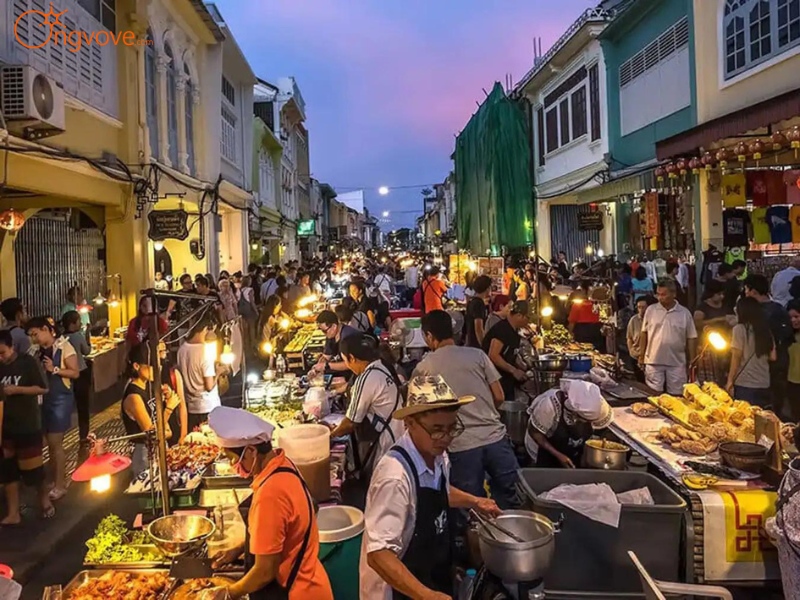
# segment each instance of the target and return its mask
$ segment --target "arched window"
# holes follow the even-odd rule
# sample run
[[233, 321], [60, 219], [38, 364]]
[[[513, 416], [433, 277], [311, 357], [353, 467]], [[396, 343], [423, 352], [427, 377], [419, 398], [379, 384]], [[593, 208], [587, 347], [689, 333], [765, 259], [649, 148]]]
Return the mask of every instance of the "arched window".
[[725, 79], [731, 78], [795, 47], [800, 45], [800, 0], [726, 0], [723, 17], [723, 50]]
[[186, 76], [185, 95], [185, 129], [186, 141], [187, 163], [190, 174], [195, 175], [195, 157], [194, 136], [193, 107], [194, 84], [192, 80], [188, 65], [184, 65], [184, 71]]
[[159, 143], [158, 112], [157, 63], [156, 50], [153, 42], [154, 38], [151, 30], [148, 29], [147, 34], [148, 43], [145, 47], [145, 62], [144, 66], [146, 106], [146, 121], [148, 129], [149, 144], [151, 156], [155, 158], [159, 158]]
[[166, 72], [167, 104], [167, 117], [168, 151], [170, 161], [173, 167], [177, 168], [179, 151], [178, 147], [177, 106], [177, 72], [174, 55], [170, 46], [165, 43], [165, 53], [169, 61]]

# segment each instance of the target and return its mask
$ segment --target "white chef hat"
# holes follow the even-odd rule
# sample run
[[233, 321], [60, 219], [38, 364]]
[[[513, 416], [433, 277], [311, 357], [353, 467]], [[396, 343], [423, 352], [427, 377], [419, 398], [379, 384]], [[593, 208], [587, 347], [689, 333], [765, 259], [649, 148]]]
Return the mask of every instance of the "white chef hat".
[[272, 425], [256, 415], [242, 409], [221, 406], [213, 409], [209, 415], [208, 424], [215, 434], [219, 445], [225, 448], [241, 448], [247, 446], [255, 446], [262, 443], [271, 442], [274, 429]]
[[594, 429], [605, 429], [613, 420], [613, 413], [609, 405], [602, 395], [599, 387], [595, 384], [587, 381], [577, 380], [561, 380], [561, 389], [568, 395], [565, 404], [566, 408], [591, 424]]

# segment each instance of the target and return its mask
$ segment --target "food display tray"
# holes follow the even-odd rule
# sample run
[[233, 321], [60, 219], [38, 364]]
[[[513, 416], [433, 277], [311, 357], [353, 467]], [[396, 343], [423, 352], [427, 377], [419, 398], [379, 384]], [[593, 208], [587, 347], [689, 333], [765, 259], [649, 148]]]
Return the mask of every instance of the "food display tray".
[[[204, 477], [206, 469], [202, 469], [194, 479], [195, 483], [190, 487], [186, 488], [176, 488], [170, 490], [170, 496], [191, 496], [199, 489]], [[141, 499], [142, 498], [151, 498], [151, 490], [139, 492], [129, 492], [130, 484], [124, 493], [128, 496]], [[160, 486], [156, 493], [160, 493]]]
[[83, 570], [77, 573], [62, 590], [62, 597], [67, 600], [72, 593], [76, 591], [82, 584], [89, 580], [101, 577], [107, 573], [112, 571], [119, 572], [129, 572], [134, 575], [153, 574], [160, 573], [166, 575], [169, 573], [168, 569], [137, 569], [133, 568], [121, 569], [112, 569], [105, 566], [101, 569]]

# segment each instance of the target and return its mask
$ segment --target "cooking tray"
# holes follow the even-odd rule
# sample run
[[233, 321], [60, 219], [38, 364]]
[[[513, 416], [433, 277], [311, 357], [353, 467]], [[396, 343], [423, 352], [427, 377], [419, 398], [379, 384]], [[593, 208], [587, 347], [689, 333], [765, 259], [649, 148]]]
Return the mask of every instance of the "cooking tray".
[[84, 583], [89, 580], [98, 578], [110, 572], [128, 572], [133, 575], [161, 574], [168, 575], [168, 569], [115, 569], [105, 568], [103, 569], [84, 570], [77, 573], [63, 589], [62, 593], [62, 597], [66, 600]]
[[251, 482], [236, 475], [218, 475], [215, 462], [203, 473], [202, 481], [206, 488], [213, 489], [225, 488], [248, 487]]

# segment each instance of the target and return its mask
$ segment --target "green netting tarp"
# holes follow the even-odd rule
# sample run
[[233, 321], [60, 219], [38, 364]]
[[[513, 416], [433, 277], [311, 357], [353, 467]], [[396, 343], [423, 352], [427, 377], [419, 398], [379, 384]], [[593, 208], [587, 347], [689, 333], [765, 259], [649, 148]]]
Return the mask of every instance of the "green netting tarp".
[[528, 125], [524, 111], [516, 102], [507, 97], [500, 83], [495, 83], [491, 92], [456, 140], [455, 160], [457, 220], [459, 246], [479, 255], [499, 253], [501, 245], [513, 249], [533, 245], [533, 208]]

